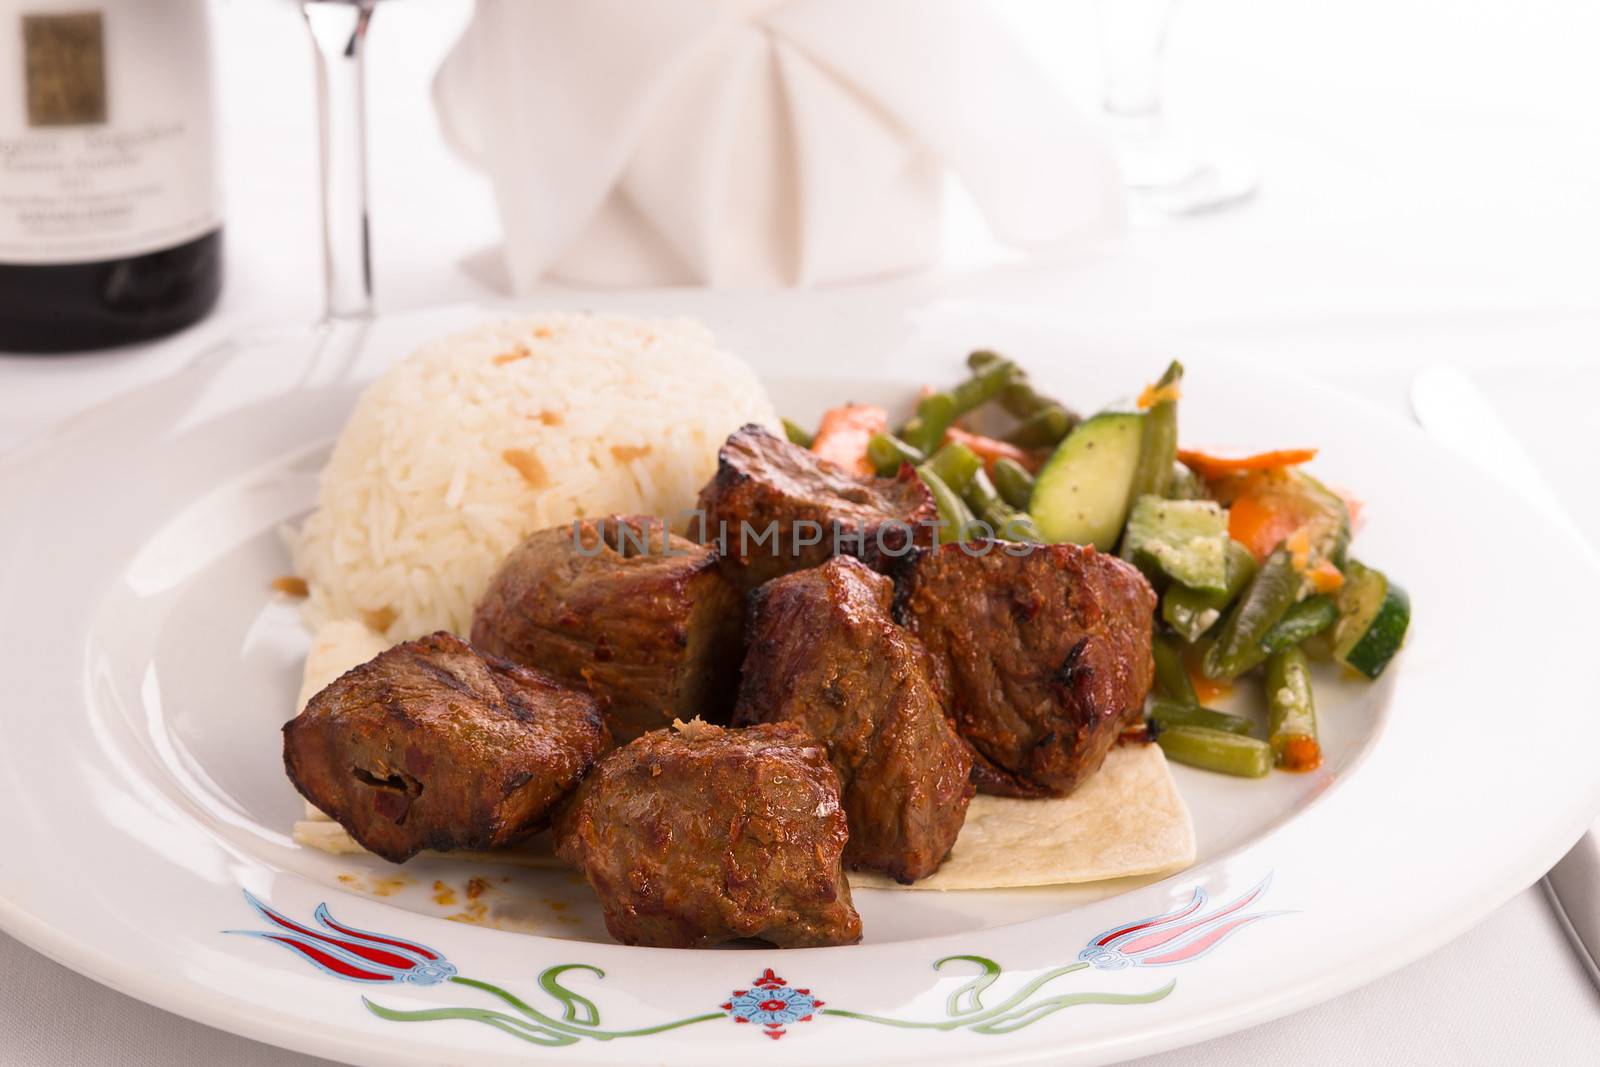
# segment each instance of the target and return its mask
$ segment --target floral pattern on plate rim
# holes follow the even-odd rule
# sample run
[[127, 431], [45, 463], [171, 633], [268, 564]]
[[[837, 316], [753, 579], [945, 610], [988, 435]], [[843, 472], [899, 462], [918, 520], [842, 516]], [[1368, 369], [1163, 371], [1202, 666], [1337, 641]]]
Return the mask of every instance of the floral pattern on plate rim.
[[956, 962], [975, 965], [979, 972], [946, 997], [944, 1018], [921, 1020], [876, 1015], [829, 1005], [808, 987], [792, 985], [769, 966], [747, 986], [708, 1000], [716, 1010], [639, 1028], [603, 1029], [600, 1009], [593, 1001], [561, 983], [563, 974], [584, 970], [603, 980], [604, 971], [587, 963], [559, 963], [540, 972], [535, 984], [558, 1005], [560, 1014], [544, 1011], [500, 986], [466, 977], [438, 950], [401, 937], [357, 929], [338, 922], [323, 902], [313, 912], [315, 927], [296, 922], [246, 892], [246, 900], [269, 929], [225, 931], [282, 945], [333, 978], [364, 984], [460, 985], [487, 994], [512, 1010], [461, 1005], [419, 1010], [394, 1010], [363, 996], [365, 1008], [382, 1019], [409, 1022], [460, 1020], [477, 1022], [534, 1045], [557, 1047], [593, 1040], [642, 1037], [726, 1018], [775, 1041], [787, 1035], [789, 1026], [827, 1016], [907, 1029], [964, 1030], [989, 1036], [1015, 1032], [1071, 1007], [1086, 1004], [1144, 1004], [1163, 1000], [1176, 988], [1176, 979], [1143, 993], [1056, 992], [1052, 983], [1078, 971], [1168, 967], [1203, 958], [1243, 927], [1285, 912], [1247, 912], [1268, 889], [1271, 875], [1227, 905], [1205, 912], [1209, 897], [1197, 884], [1185, 906], [1114, 927], [1090, 939], [1073, 962], [1041, 972], [996, 1004], [986, 1007], [983, 997], [1005, 972], [997, 962], [979, 955], [951, 955], [933, 962], [936, 971]]

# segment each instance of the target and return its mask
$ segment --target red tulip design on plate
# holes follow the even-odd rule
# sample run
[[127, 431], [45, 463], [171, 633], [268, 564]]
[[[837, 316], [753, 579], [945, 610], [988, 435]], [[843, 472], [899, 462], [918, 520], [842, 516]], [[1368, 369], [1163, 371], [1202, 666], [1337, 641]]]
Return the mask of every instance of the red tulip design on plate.
[[457, 968], [436, 951], [418, 943], [388, 935], [381, 935], [348, 927], [334, 920], [324, 903], [313, 913], [321, 931], [293, 921], [246, 892], [246, 899], [275, 930], [236, 930], [229, 933], [260, 938], [283, 945], [326, 972], [348, 981], [379, 983], [403, 982], [425, 986], [440, 983], [456, 975]]
[[1116, 970], [1132, 967], [1156, 967], [1184, 963], [1204, 956], [1240, 929], [1257, 921], [1285, 912], [1244, 912], [1264, 894], [1270, 882], [1270, 876], [1249, 891], [1223, 907], [1204, 913], [1209, 895], [1197, 885], [1188, 904], [1163, 915], [1149, 917], [1105, 931], [1090, 941], [1077, 957], [1097, 969]]

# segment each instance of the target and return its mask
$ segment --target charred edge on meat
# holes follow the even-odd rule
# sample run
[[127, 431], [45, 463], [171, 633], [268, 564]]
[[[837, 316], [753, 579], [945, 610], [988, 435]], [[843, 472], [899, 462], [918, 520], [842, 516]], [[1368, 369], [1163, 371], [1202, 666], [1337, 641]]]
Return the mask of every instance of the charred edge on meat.
[[1080, 638], [1069, 650], [1055, 673], [1055, 679], [1064, 689], [1075, 690], [1080, 682], [1088, 682], [1093, 677], [1093, 669], [1090, 665], [1079, 663], [1088, 644], [1088, 638]]

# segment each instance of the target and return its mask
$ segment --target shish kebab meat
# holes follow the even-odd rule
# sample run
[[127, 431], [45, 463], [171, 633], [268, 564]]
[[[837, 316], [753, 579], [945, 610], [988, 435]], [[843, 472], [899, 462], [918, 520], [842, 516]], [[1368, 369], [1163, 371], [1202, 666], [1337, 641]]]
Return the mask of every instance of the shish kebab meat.
[[601, 702], [614, 738], [623, 743], [680, 718], [725, 721], [732, 707], [739, 669], [742, 596], [723, 579], [708, 548], [668, 533], [662, 520], [640, 516], [612, 516], [537, 532], [525, 540], [503, 563], [475, 611], [471, 642], [484, 650], [543, 670], [570, 684], [585, 687]]
[[555, 826], [558, 854], [581, 869], [601, 900], [608, 930], [622, 943], [663, 947], [704, 947], [739, 938], [759, 938], [784, 948], [850, 944], [860, 940], [861, 926], [840, 861], [849, 835], [837, 778], [824, 748], [803, 727], [780, 722], [736, 731], [694, 721], [678, 729], [652, 732], [603, 758], [562, 811]]
[[[509, 557], [480, 605], [473, 631], [485, 654], [444, 634], [393, 649], [334, 683], [286, 731], [286, 762], [301, 790], [377, 854], [399, 861], [423, 848], [492, 847], [539, 827], [556, 807], [561, 854], [584, 869], [606, 907], [608, 926], [619, 939], [638, 944], [697, 945], [754, 935], [782, 944], [842, 944], [860, 937], [839, 862], [910, 882], [935, 871], [958, 836], [971, 792], [972, 753], [953, 728], [947, 637], [932, 620], [927, 626], [943, 643], [935, 656], [891, 615], [894, 583], [851, 557], [836, 558], [768, 582], [750, 597], [751, 650], [745, 660], [736, 731], [696, 722], [687, 736], [651, 728], [697, 708], [726, 717], [743, 606], [705, 548], [670, 536], [647, 519], [613, 517], [534, 534]], [[418, 770], [430, 753], [431, 769], [473, 766], [471, 720], [495, 721], [497, 708], [450, 701], [462, 661], [539, 680], [549, 699], [581, 710], [590, 730], [564, 759], [539, 758], [562, 772], [540, 781], [539, 799], [482, 830], [483, 816], [417, 818], [438, 805], [441, 789]], [[872, 482], [799, 461], [795, 445], [743, 430], [734, 442], [742, 455], [776, 454], [786, 472], [766, 484], [747, 468], [729, 498], [707, 486], [722, 515], [863, 516]], [[506, 774], [458, 775], [458, 808], [493, 808]], [[926, 518], [928, 496], [903, 477], [888, 483], [906, 506], [896, 513], [872, 505], [873, 522]], [[603, 761], [588, 783], [567, 798], [607, 742], [593, 716], [603, 706], [617, 734], [636, 739]], [[406, 722], [373, 759], [350, 740], [352, 724], [390, 731]], [[985, 576], [974, 573], [972, 588], [950, 590], [952, 617], [986, 604]], [[452, 725], [405, 746], [412, 720], [431, 721], [443, 695]], [[771, 775], [788, 783], [802, 766], [806, 795], [793, 803], [768, 795]], [[896, 557], [878, 556], [878, 566], [903, 566]], [[531, 666], [513, 669], [495, 651]], [[817, 561], [803, 553], [779, 566]], [[900, 543], [919, 565], [923, 551]], [[737, 500], [765, 502], [742, 512]], [[834, 501], [829, 485], [850, 493]]]
[[341, 823], [358, 843], [385, 859], [401, 863], [421, 850], [488, 849], [501, 846], [547, 825], [550, 812], [611, 743], [595, 699], [536, 670], [482, 654], [452, 635], [438, 633], [396, 646], [348, 672], [315, 695], [301, 714], [283, 727], [285, 765], [289, 778], [309, 801]]
[[1013, 796], [1065, 795], [1097, 769], [1125, 729], [1141, 723], [1153, 672], [1150, 646], [1155, 595], [1146, 579], [1132, 566], [1092, 548], [1066, 544], [1032, 546], [1016, 556], [1000, 541], [981, 544], [947, 544], [921, 553], [906, 567], [896, 614], [948, 671], [952, 714], [959, 732], [976, 754], [973, 779], [982, 791]]
[[[1236, 458], [1176, 451], [1177, 364], [1144, 395], [1139, 410], [1078, 420], [997, 356], [975, 353], [968, 383], [923, 395], [914, 418], [891, 435], [879, 410], [851, 404], [827, 416], [815, 442], [790, 425], [788, 442], [752, 425], [730, 436], [700, 497], [707, 547], [658, 535], [675, 552], [651, 558], [595, 522], [536, 534], [509, 559], [480, 606], [473, 637], [488, 648], [558, 676], [513, 667], [443, 634], [396, 648], [333, 683], [286, 730], [285, 760], [299, 788], [376, 853], [400, 861], [421, 848], [497, 846], [555, 817], [560, 854], [584, 870], [619, 941], [691, 947], [752, 935], [783, 945], [847, 944], [861, 935], [841, 866], [879, 870], [907, 882], [935, 871], [959, 833], [972, 786], [1012, 796], [1066, 795], [1096, 771], [1121, 734], [1142, 722], [1153, 673], [1161, 696], [1150, 716], [1172, 757], [1232, 773], [1264, 774], [1271, 761], [1300, 770], [1319, 760], [1308, 682], [1273, 693], [1270, 743], [1250, 738], [1248, 721], [1200, 707], [1170, 643], [1204, 644], [1204, 675], [1227, 680], [1262, 664], [1278, 679], [1320, 640], [1345, 664], [1374, 677], [1399, 647], [1409, 612], [1402, 590], [1345, 555], [1350, 521], [1343, 502], [1294, 468], [1312, 453], [1293, 449]], [[973, 434], [955, 420], [994, 398], [1018, 421], [1007, 442]], [[736, 729], [699, 721], [653, 730], [677, 718], [725, 719], [737, 687]], [[608, 741], [596, 700], [627, 745], [594, 763]], [[736, 635], [747, 624], [750, 643], [738, 684]], [[1153, 662], [1154, 583], [1165, 591]], [[619, 531], [651, 532], [650, 520], [611, 519]], [[1005, 540], [972, 534], [975, 519]]]
[[841, 781], [850, 834], [844, 860], [851, 869], [877, 870], [908, 884], [935, 872], [959, 835], [971, 794], [972, 758], [946, 717], [943, 687], [938, 668], [915, 637], [891, 618], [892, 582], [849, 557], [838, 557], [821, 566], [775, 579], [752, 592], [749, 641], [735, 723], [794, 722], [824, 742]]
[[733, 433], [719, 451], [717, 472], [699, 494], [701, 535], [718, 549], [724, 574], [743, 591], [781, 575], [820, 565], [837, 553], [857, 556], [875, 569], [883, 570], [912, 544], [931, 544], [938, 515], [930, 490], [909, 469], [883, 477], [853, 473], [753, 424]]

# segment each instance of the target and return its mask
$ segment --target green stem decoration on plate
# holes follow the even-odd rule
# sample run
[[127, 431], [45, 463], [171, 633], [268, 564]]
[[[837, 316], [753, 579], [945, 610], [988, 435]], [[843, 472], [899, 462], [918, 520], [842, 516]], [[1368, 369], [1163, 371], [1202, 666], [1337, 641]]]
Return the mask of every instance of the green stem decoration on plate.
[[606, 973], [591, 964], [569, 963], [548, 967], [536, 978], [539, 988], [561, 1006], [559, 1018], [535, 1007], [498, 985], [462, 976], [442, 953], [418, 942], [350, 927], [334, 919], [324, 903], [315, 910], [316, 928], [296, 922], [246, 892], [246, 899], [270, 928], [230, 932], [279, 944], [334, 978], [363, 984], [458, 985], [489, 994], [511, 1010], [456, 1005], [418, 1010], [393, 1009], [363, 996], [365, 1008], [382, 1019], [403, 1022], [462, 1020], [483, 1024], [517, 1039], [544, 1047], [563, 1047], [582, 1041], [645, 1037], [723, 1018], [777, 1040], [785, 1035], [787, 1025], [824, 1015], [902, 1029], [969, 1032], [987, 1035], [1008, 1035], [1067, 1009], [1086, 1004], [1126, 1005], [1154, 1003], [1173, 993], [1175, 982], [1141, 993], [1086, 992], [1045, 995], [1047, 986], [1080, 971], [1174, 966], [1202, 958], [1239, 930], [1280, 913], [1247, 911], [1266, 891], [1271, 876], [1231, 902], [1208, 912], [1205, 888], [1195, 886], [1190, 901], [1174, 910], [1110, 928], [1089, 941], [1074, 962], [1040, 972], [991, 1008], [983, 1000], [1005, 971], [995, 960], [980, 955], [950, 955], [933, 963], [936, 971], [953, 962], [976, 964], [979, 972], [957, 987], [945, 1000], [943, 1019], [908, 1019], [830, 1007], [806, 987], [792, 986], [768, 967], [747, 989], [736, 989], [714, 1010], [646, 1027], [604, 1030], [600, 1010], [592, 1000], [566, 987], [561, 980], [568, 971], [585, 971], [602, 980]]
[[951, 1030], [964, 1029], [983, 1034], [1008, 1034], [1065, 1009], [1082, 1004], [1141, 1004], [1161, 1000], [1173, 991], [1175, 981], [1149, 992], [1134, 994], [1090, 992], [1033, 999], [1048, 983], [1091, 966], [1081, 961], [1044, 972], [992, 1008], [984, 1008], [982, 997], [1004, 971], [994, 960], [972, 954], [938, 959], [935, 970], [952, 961], [975, 962], [982, 971], [949, 995], [945, 1004], [947, 1018], [940, 1020], [903, 1019], [827, 1007], [807, 990], [792, 987], [768, 968], [748, 990], [737, 990], [718, 1010], [639, 1029], [603, 1030], [599, 1008], [590, 1000], [563, 986], [558, 978], [567, 971], [581, 968], [603, 979], [604, 971], [588, 964], [561, 964], [540, 973], [537, 985], [563, 1005], [561, 1019], [548, 1015], [497, 985], [454, 975], [448, 981], [487, 992], [515, 1010], [516, 1015], [493, 1009], [454, 1007], [406, 1011], [388, 1008], [363, 997], [369, 1011], [386, 1020], [412, 1022], [463, 1020], [482, 1023], [525, 1041], [547, 1047], [571, 1045], [584, 1038], [599, 1040], [647, 1036], [729, 1016], [739, 1023], [753, 1024], [772, 1038], [782, 1037], [787, 1023], [809, 1021], [818, 1014], [907, 1029]]

